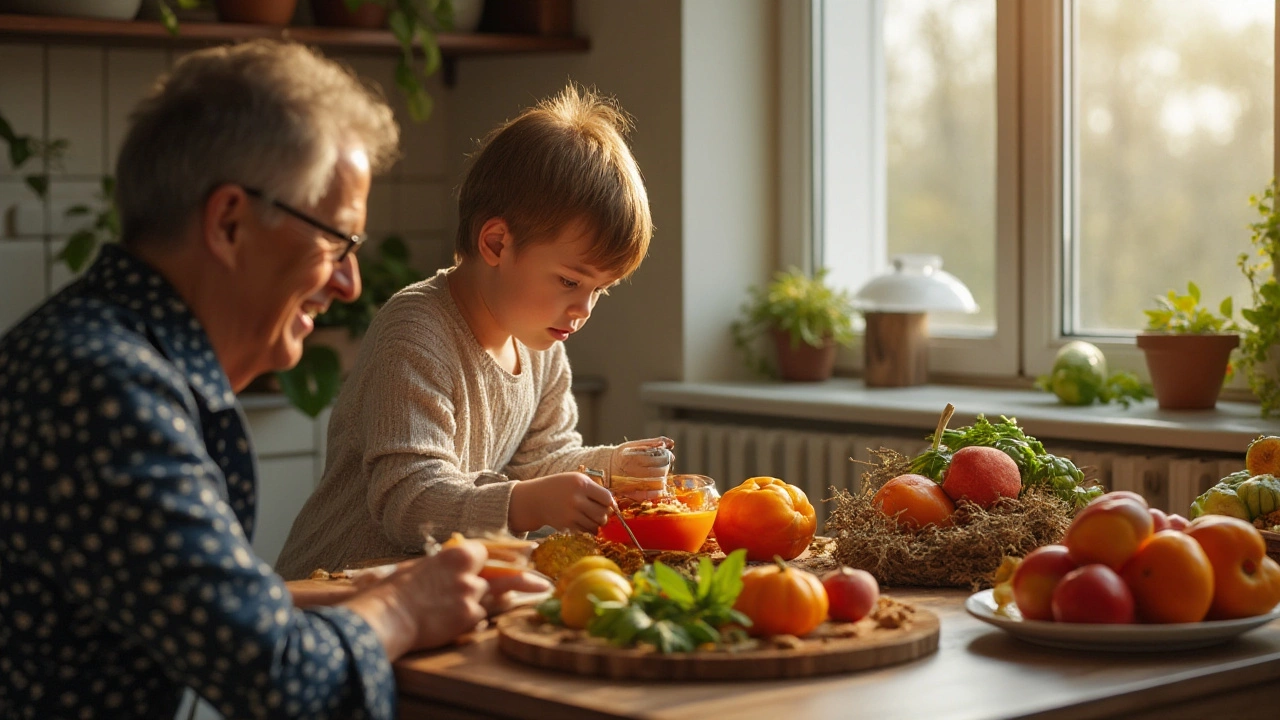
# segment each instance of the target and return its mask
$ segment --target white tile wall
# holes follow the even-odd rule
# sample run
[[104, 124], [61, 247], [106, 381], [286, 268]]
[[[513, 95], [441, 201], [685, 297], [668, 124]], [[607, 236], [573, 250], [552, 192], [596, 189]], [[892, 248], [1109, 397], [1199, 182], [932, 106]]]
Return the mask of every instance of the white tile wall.
[[44, 297], [46, 290], [45, 247], [42, 241], [14, 240], [0, 243], [0, 326], [7, 329], [27, 314], [34, 306], [30, 299]]
[[99, 176], [106, 173], [104, 81], [105, 50], [100, 48], [72, 46], [50, 46], [48, 50], [48, 74], [46, 79], [48, 90], [48, 138], [65, 138], [71, 143], [59, 167], [50, 168], [53, 175], [76, 175]]
[[108, 171], [113, 174], [118, 151], [126, 131], [128, 116], [139, 99], [143, 97], [162, 73], [169, 68], [169, 54], [166, 50], [150, 49], [123, 49], [113, 48], [106, 51], [105, 98], [106, 102], [105, 135], [108, 151], [106, 160]]
[[[61, 213], [70, 205], [93, 200], [102, 174], [111, 174], [130, 111], [160, 75], [189, 50], [174, 51], [0, 42], [0, 111], [20, 134], [67, 139], [71, 144], [60, 168], [53, 168], [49, 202], [43, 203], [22, 184], [22, 176], [43, 170], [32, 163], [16, 173], [0, 152], [0, 332], [74, 277], [63, 264], [52, 262], [70, 232], [80, 226], [80, 221], [66, 221]], [[431, 121], [419, 125], [409, 120], [394, 84], [395, 56], [357, 55], [337, 56], [365, 78], [378, 85], [395, 109], [402, 128], [402, 159], [390, 172], [376, 180], [370, 199], [368, 229], [375, 240], [398, 233], [409, 243], [414, 265], [429, 271], [449, 261], [453, 216], [449, 191], [456, 180], [446, 176], [450, 149], [446, 148], [449, 91], [438, 76], [429, 83], [436, 110]], [[32, 234], [15, 240], [10, 220], [20, 208]]]

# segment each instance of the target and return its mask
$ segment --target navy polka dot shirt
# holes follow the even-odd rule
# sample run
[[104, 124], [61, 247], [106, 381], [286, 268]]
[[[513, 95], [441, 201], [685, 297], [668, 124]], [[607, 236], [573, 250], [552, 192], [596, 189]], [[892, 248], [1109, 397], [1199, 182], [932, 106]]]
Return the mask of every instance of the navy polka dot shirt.
[[343, 608], [295, 609], [282, 579], [251, 550], [257, 473], [243, 415], [203, 328], [164, 278], [116, 245], [107, 245], [85, 276], [45, 303], [0, 340], [0, 718], [173, 718], [184, 686], [190, 686], [228, 718], [393, 717], [394, 684], [388, 659], [369, 625]]

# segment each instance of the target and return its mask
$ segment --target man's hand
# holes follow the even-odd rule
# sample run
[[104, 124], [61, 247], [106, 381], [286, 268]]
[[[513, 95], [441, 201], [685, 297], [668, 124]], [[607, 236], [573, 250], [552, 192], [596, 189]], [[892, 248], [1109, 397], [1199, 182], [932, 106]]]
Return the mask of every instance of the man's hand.
[[440, 647], [475, 627], [488, 613], [482, 601], [490, 591], [489, 584], [478, 575], [488, 554], [480, 543], [467, 541], [441, 550], [433, 556], [404, 562], [389, 576], [360, 593], [344, 604], [367, 620], [378, 634], [390, 658], [394, 660], [407, 651]]
[[548, 525], [561, 530], [575, 529], [593, 533], [607, 520], [608, 512], [614, 501], [610, 491], [591, 480], [587, 475], [577, 472], [567, 472], [515, 483], [512, 492], [508, 519], [511, 532], [527, 532]]

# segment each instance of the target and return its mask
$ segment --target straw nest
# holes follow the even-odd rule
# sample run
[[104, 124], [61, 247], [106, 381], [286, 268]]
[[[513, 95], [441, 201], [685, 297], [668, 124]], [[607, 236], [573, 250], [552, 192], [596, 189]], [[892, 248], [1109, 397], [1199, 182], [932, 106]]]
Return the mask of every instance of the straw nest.
[[842, 489], [829, 502], [836, 504], [826, 525], [826, 534], [835, 539], [834, 557], [842, 564], [868, 571], [886, 586], [968, 587], [974, 591], [992, 586], [992, 578], [1004, 555], [1021, 557], [1039, 546], [1061, 542], [1074, 513], [1069, 505], [1047, 491], [1029, 487], [1019, 498], [1002, 500], [988, 511], [965, 501], [958, 503], [951, 528], [928, 526], [914, 532], [881, 513], [871, 502], [874, 492], [891, 478], [909, 472], [910, 458], [884, 448], [873, 452], [880, 462], [864, 473], [862, 487], [856, 494]]

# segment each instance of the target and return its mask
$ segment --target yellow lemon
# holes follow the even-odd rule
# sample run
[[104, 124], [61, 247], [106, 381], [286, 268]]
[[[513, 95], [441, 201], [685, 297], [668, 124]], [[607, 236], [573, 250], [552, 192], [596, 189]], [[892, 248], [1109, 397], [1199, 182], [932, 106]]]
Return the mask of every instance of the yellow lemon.
[[583, 572], [567, 586], [561, 598], [561, 619], [566, 626], [577, 629], [585, 628], [594, 615], [594, 606], [591, 600], [592, 596], [599, 601], [627, 601], [631, 594], [632, 588], [629, 582], [619, 574], [607, 569], [596, 568]]

